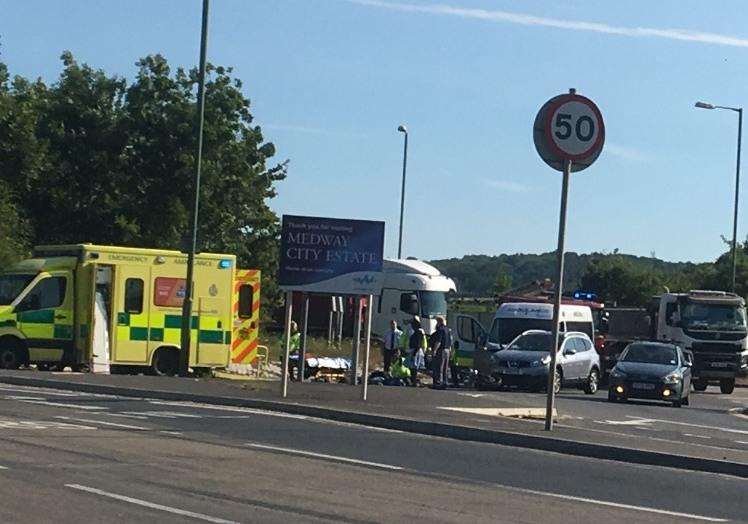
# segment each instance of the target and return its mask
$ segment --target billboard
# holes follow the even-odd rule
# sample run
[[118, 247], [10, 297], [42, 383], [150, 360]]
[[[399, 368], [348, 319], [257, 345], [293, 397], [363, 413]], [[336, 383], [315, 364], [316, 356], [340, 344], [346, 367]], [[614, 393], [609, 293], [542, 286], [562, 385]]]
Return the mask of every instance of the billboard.
[[279, 274], [279, 285], [283, 290], [330, 294], [379, 295], [381, 291], [384, 237], [384, 222], [284, 215], [282, 219], [282, 233]]

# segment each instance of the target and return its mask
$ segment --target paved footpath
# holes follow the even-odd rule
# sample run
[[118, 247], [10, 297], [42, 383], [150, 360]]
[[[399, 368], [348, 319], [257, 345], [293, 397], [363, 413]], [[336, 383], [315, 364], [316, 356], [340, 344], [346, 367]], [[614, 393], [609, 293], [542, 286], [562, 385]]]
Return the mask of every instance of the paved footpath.
[[278, 383], [132, 376], [105, 376], [89, 374], [49, 373], [25, 371], [0, 372], [0, 382], [31, 385], [170, 400], [186, 399], [207, 403], [251, 407], [410, 432], [470, 441], [487, 442], [581, 456], [590, 456], [636, 463], [729, 474], [748, 478], [748, 418], [739, 414], [748, 407], [748, 389], [739, 389], [732, 395], [721, 395], [712, 387], [704, 394], [692, 393], [691, 406], [677, 409], [664, 404], [641, 402], [609, 404], [603, 391], [591, 397], [575, 390], [563, 391], [558, 400], [558, 421], [552, 434], [544, 431], [542, 421], [504, 417], [502, 413], [543, 408], [545, 395], [517, 392], [479, 392], [471, 390], [436, 391], [425, 388], [369, 387], [369, 401], [360, 401], [360, 388], [339, 384], [290, 384], [288, 399], [280, 399]]

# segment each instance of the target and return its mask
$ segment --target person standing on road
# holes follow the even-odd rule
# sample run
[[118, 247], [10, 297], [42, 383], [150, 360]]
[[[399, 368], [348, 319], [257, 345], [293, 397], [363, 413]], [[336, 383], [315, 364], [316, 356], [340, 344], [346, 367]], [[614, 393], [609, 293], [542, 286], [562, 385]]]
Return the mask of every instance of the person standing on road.
[[445, 389], [447, 385], [447, 376], [449, 368], [450, 353], [452, 344], [452, 337], [449, 329], [443, 316], [438, 316], [436, 320], [437, 322], [437, 328], [431, 338], [431, 344], [433, 355], [433, 387], [439, 389]]
[[389, 373], [390, 368], [397, 352], [401, 349], [401, 338], [403, 334], [398, 328], [396, 321], [394, 319], [390, 321], [390, 329], [385, 333], [384, 338], [383, 353], [384, 369], [385, 373]]
[[425, 350], [427, 346], [427, 341], [425, 333], [421, 326], [420, 319], [416, 316], [411, 322], [408, 329], [409, 334], [407, 342], [407, 360], [410, 371], [410, 376], [411, 386], [418, 386], [418, 379], [417, 377], [418, 371], [425, 368]]

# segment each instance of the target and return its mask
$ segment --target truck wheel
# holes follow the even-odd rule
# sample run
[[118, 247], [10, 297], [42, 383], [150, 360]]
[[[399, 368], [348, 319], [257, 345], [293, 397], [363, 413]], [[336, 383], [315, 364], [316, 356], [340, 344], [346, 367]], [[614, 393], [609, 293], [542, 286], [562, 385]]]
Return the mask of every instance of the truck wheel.
[[735, 379], [734, 378], [730, 379], [720, 379], [720, 389], [721, 393], [726, 394], [732, 394], [734, 390], [735, 386]]
[[692, 383], [695, 391], [699, 391], [701, 392], [706, 391], [708, 385], [708, 381], [704, 379], [697, 379], [699, 380], [694, 380]]
[[154, 353], [151, 369], [153, 373], [158, 376], [173, 376], [177, 373], [178, 367], [178, 353], [176, 350], [168, 348], [161, 348]]
[[587, 394], [594, 394], [598, 391], [599, 379], [599, 373], [597, 369], [593, 368], [590, 372], [588, 377], [584, 386], [584, 392]]

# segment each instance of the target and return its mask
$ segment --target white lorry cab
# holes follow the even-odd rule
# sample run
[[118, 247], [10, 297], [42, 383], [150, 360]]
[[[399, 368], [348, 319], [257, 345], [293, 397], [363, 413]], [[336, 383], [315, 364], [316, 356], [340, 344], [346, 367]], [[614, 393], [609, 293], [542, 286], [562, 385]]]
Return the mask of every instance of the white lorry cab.
[[401, 329], [417, 315], [421, 320], [422, 327], [427, 334], [433, 333], [436, 327], [436, 316], [447, 316], [447, 293], [457, 291], [454, 281], [441, 273], [433, 266], [417, 259], [384, 259], [383, 264], [383, 285], [381, 295], [374, 298], [372, 317], [372, 331], [374, 335], [381, 336], [388, 331], [390, 320], [395, 320]]
[[[546, 303], [514, 302], [501, 304], [495, 314], [490, 329], [486, 330], [477, 320], [469, 316], [461, 315], [456, 318], [458, 347], [457, 356], [461, 365], [472, 367], [476, 349], [483, 349], [484, 342], [487, 350], [493, 352], [502, 349], [518, 336], [528, 330], [539, 330], [552, 331], [554, 304]], [[560, 309], [559, 328], [561, 332], [582, 332], [594, 340], [595, 332], [593, 317], [590, 307], [585, 306], [562, 304]]]

